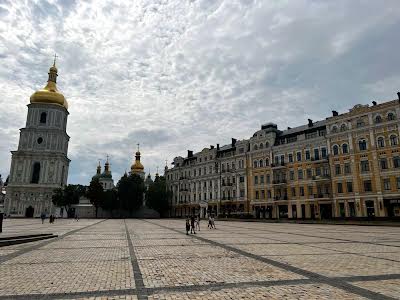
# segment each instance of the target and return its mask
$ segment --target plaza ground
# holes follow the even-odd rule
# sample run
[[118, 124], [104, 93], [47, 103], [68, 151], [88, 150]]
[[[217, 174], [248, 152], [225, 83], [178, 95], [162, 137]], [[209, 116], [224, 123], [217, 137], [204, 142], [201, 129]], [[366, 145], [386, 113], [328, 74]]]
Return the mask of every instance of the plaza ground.
[[0, 248], [0, 299], [220, 299], [400, 299], [400, 227], [306, 224], [287, 224], [217, 221], [217, 229], [209, 230], [205, 221], [201, 222], [201, 231], [194, 235], [187, 236], [184, 230], [184, 220], [140, 220], [136, 219], [114, 220], [82, 219], [78, 222], [73, 220], [57, 220], [55, 224], [43, 223], [37, 219], [7, 219], [4, 225], [4, 234], [10, 234], [52, 232], [60, 236], [55, 239]]

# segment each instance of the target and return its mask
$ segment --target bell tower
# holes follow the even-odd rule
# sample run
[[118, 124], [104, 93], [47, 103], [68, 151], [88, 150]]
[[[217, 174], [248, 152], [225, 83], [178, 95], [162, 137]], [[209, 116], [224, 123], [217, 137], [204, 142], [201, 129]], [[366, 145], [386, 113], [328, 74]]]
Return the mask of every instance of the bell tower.
[[68, 169], [70, 161], [67, 156], [69, 139], [66, 131], [68, 114], [68, 104], [64, 96], [58, 90], [56, 84], [58, 73], [55, 60], [49, 70], [47, 83], [44, 88], [35, 92], [30, 98], [25, 127], [20, 129], [19, 145], [17, 151], [11, 151], [12, 155], [10, 173], [10, 178], [5, 201], [5, 213], [14, 216], [39, 217], [42, 213], [49, 214], [56, 214], [55, 208], [52, 203], [52, 196], [54, 189], [63, 187], [67, 182]]

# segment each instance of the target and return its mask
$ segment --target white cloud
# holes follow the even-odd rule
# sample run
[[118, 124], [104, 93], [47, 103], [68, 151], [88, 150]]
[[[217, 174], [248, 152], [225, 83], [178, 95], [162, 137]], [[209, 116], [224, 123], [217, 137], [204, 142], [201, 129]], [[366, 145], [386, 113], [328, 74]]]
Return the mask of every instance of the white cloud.
[[2, 93], [0, 99], [0, 172], [7, 173], [10, 165], [10, 150], [16, 149], [19, 128], [24, 126], [28, 101], [31, 93], [45, 84], [47, 70], [54, 52], [59, 55], [59, 86], [70, 103], [68, 133], [71, 137], [69, 155], [72, 160], [69, 181], [87, 183], [95, 169], [97, 159], [111, 154], [114, 177], [119, 176], [130, 166], [136, 143], [141, 141], [144, 166], [154, 171], [157, 165], [162, 166], [166, 157], [170, 160], [176, 155], [185, 155], [187, 149], [200, 150], [209, 144], [228, 143], [231, 137], [247, 138], [265, 122], [274, 121], [281, 127], [301, 125], [310, 117], [315, 120], [326, 117], [331, 109], [346, 109], [358, 102], [368, 102], [373, 99], [392, 99], [400, 80], [397, 72], [399, 42], [395, 38], [400, 21], [397, 0], [366, 4], [346, 1], [325, 2], [319, 1], [259, 1], [255, 0], [181, 1], [154, 0], [130, 1], [55, 1], [5, 2], [0, 5], [0, 86]]

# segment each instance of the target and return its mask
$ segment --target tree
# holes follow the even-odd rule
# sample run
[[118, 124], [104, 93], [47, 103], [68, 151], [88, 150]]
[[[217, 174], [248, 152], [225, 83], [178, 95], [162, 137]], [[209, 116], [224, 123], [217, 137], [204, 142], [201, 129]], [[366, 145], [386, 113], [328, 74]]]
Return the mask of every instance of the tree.
[[119, 203], [117, 195], [117, 191], [116, 189], [113, 189], [105, 191], [103, 196], [104, 198], [102, 205], [102, 208], [111, 212], [111, 216], [113, 211], [119, 208]]
[[98, 179], [93, 179], [90, 183], [90, 184], [87, 190], [86, 196], [94, 206], [95, 208], [95, 215], [97, 219], [98, 212], [98, 208], [103, 206], [104, 198], [104, 193], [103, 188]]
[[75, 204], [79, 203], [79, 198], [85, 194], [86, 187], [81, 185], [70, 185], [72, 184], [68, 185], [63, 188], [59, 188], [55, 189], [53, 194], [52, 196], [52, 200], [53, 204], [57, 206], [62, 207], [68, 212], [69, 212], [72, 205]]
[[155, 179], [154, 183], [150, 185], [146, 194], [146, 204], [148, 207], [153, 209], [160, 213], [160, 215], [168, 211], [169, 205], [169, 201], [170, 194], [167, 190], [166, 185], [166, 181], [164, 176], [157, 176]]
[[126, 175], [122, 176], [117, 185], [118, 195], [119, 200], [121, 205], [121, 208], [129, 211], [130, 212], [139, 208], [140, 208], [143, 202], [143, 194], [145, 189], [143, 179], [139, 175], [133, 174], [129, 176]]

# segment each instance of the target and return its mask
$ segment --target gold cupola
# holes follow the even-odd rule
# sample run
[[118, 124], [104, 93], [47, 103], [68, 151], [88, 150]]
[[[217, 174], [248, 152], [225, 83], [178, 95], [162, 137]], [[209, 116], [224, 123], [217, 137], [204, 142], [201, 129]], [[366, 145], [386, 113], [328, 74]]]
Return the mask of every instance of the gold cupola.
[[144, 168], [140, 161], [141, 154], [139, 150], [139, 143], [138, 145], [138, 149], [136, 153], [135, 154], [135, 161], [133, 165], [132, 163], [131, 169], [131, 173], [143, 173]]
[[47, 84], [44, 88], [39, 90], [32, 94], [30, 98], [30, 103], [41, 103], [54, 104], [62, 106], [68, 110], [68, 104], [63, 94], [60, 93], [57, 89], [56, 82], [58, 74], [57, 73], [57, 69], [55, 65], [56, 60], [54, 58], [53, 66], [50, 67], [48, 75], [49, 75], [48, 79]]

